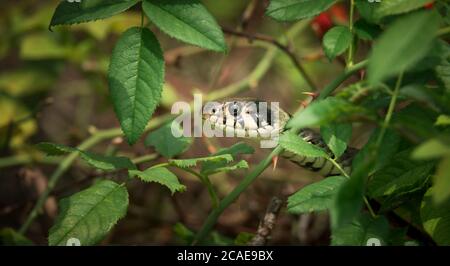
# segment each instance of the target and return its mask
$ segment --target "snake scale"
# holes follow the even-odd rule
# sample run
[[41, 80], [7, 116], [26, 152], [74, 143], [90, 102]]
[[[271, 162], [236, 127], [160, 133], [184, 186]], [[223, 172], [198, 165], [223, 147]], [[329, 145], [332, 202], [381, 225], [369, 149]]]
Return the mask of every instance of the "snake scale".
[[[224, 101], [207, 103], [203, 110], [203, 118], [211, 124], [212, 128], [220, 130], [230, 132], [239, 136], [250, 138], [257, 138], [261, 139], [268, 138], [270, 134], [283, 132], [286, 124], [291, 116], [280, 108], [275, 108], [269, 107], [261, 101], [253, 100], [232, 99]], [[339, 169], [329, 161], [323, 158], [302, 156], [288, 151], [284, 151], [280, 156], [287, 159], [304, 168], [318, 173], [324, 176], [338, 175], [340, 173]], [[320, 135], [312, 129], [302, 129], [298, 136], [307, 142], [323, 149], [332, 157], [332, 153]], [[336, 162], [347, 172], [351, 172], [351, 162], [358, 149], [348, 147], [342, 156]]]

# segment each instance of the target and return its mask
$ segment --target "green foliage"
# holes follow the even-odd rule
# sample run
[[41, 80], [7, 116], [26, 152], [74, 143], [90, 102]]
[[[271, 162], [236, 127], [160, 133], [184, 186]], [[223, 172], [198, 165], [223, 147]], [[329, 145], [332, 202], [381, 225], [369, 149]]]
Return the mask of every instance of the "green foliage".
[[[353, 159], [351, 173], [330, 177], [304, 187], [289, 197], [287, 211], [294, 214], [330, 210], [333, 245], [366, 245], [368, 238], [379, 238], [383, 244], [405, 244], [406, 227], [390, 230], [388, 220], [381, 214], [391, 211], [413, 226], [423, 228], [438, 245], [450, 245], [450, 150], [449, 146], [450, 86], [449, 5], [442, 1], [435, 1], [433, 11], [422, 8], [431, 0], [385, 0], [375, 3], [364, 0], [354, 0], [356, 7], [349, 20], [333, 27], [324, 36], [322, 45], [326, 56], [331, 60], [349, 50], [349, 59], [345, 67], [321, 92], [319, 98], [293, 117], [279, 140], [280, 145], [250, 173], [242, 181], [233, 191], [219, 201], [209, 175], [249, 168], [245, 155], [254, 154], [254, 149], [241, 142], [209, 156], [173, 160], [192, 146], [192, 138], [173, 137], [170, 123], [161, 125], [165, 118], [155, 121], [156, 129], [149, 133], [144, 143], [169, 160], [142, 171], [127, 157], [115, 156], [115, 148], [107, 150], [108, 156], [85, 151], [106, 138], [95, 136], [75, 148], [49, 143], [41, 143], [37, 147], [49, 155], [67, 155], [52, 176], [49, 193], [77, 156], [95, 168], [105, 171], [128, 170], [127, 182], [136, 178], [146, 182], [155, 182], [167, 187], [173, 194], [187, 189], [167, 167], [177, 167], [199, 178], [206, 187], [213, 201], [213, 210], [198, 235], [180, 223], [173, 230], [187, 244], [199, 240], [196, 244], [231, 245], [233, 240], [216, 232], [210, 233], [218, 217], [270, 164], [272, 158], [284, 150], [303, 156], [324, 158], [334, 164], [345, 153], [352, 135], [352, 125], [355, 125], [355, 140], [365, 139], [364, 132], [376, 127], [367, 142]], [[79, 3], [60, 2], [54, 11], [50, 5], [27, 20], [19, 6], [11, 17], [0, 19], [0, 31], [6, 42], [0, 44], [0, 59], [15, 60], [9, 55], [17, 45], [17, 55], [27, 67], [25, 71], [12, 70], [0, 76], [0, 111], [6, 115], [0, 116], [0, 149], [7, 152], [8, 126], [18, 121], [11, 142], [12, 149], [24, 143], [36, 130], [33, 108], [26, 103], [37, 94], [44, 94], [60, 78], [63, 59], [75, 65], [70, 67], [84, 73], [107, 75], [111, 100], [122, 130], [129, 144], [135, 144], [145, 131], [158, 105], [168, 110], [177, 97], [169, 84], [165, 84], [164, 55], [158, 40], [149, 28], [158, 29], [177, 40], [213, 51], [226, 52], [227, 46], [220, 26], [199, 0], [83, 0]], [[128, 204], [128, 193], [124, 184], [103, 180], [61, 201], [58, 218], [49, 233], [49, 245], [65, 245], [69, 238], [78, 238], [83, 246], [99, 243], [126, 212]], [[288, 22], [315, 17], [339, 1], [333, 0], [271, 0], [265, 14], [278, 21]], [[331, 152], [307, 142], [298, 136], [298, 130], [307, 127], [320, 127], [322, 137]], [[37, 30], [45, 28], [53, 11], [50, 26], [78, 24], [113, 17], [105, 21], [74, 26], [73, 30], [80, 34], [71, 37], [66, 30], [45, 34]], [[2, 243], [17, 244], [32, 244], [22, 235], [11, 229], [3, 229], [0, 233]], [[260, 80], [258, 66], [247, 79], [229, 87], [236, 92], [247, 86], [252, 87]], [[107, 66], [109, 49], [100, 49], [96, 42], [114, 40], [110, 33], [122, 34], [114, 45], [108, 71]], [[44, 192], [20, 233], [26, 231], [49, 194]], [[269, 44], [284, 45], [295, 36], [284, 39], [256, 38]], [[247, 244], [254, 235], [242, 233], [233, 241], [237, 245]], [[311, 67], [298, 66], [301, 80], [307, 79]], [[342, 83], [359, 80], [347, 86], [335, 97], [329, 97]], [[289, 52], [294, 60], [298, 54], [287, 47], [272, 52]], [[261, 65], [264, 71], [270, 67], [270, 60], [264, 57]], [[131, 12], [122, 13], [139, 3], [143, 4]], [[33, 117], [31, 121], [21, 122], [21, 117]], [[221, 13], [221, 5], [214, 8], [215, 14]], [[164, 39], [164, 46], [174, 47]], [[166, 98], [161, 100], [164, 86]], [[105, 78], [97, 75], [96, 82]], [[370, 207], [374, 201], [379, 208]]]
[[413, 152], [411, 156], [415, 159], [418, 160], [426, 160], [439, 158], [446, 155], [450, 155], [450, 144], [446, 143], [446, 139], [432, 138], [418, 146]]
[[148, 18], [159, 27], [162, 31], [175, 38], [184, 42], [216, 51], [225, 52], [227, 48], [222, 32], [215, 20], [202, 4], [197, 0], [143, 0], [143, 9]]
[[394, 157], [394, 161], [383, 169], [374, 174], [368, 187], [369, 192], [372, 197], [390, 196], [393, 194], [398, 194], [412, 191], [422, 187], [427, 180], [430, 172], [433, 166], [432, 164], [418, 165], [413, 162], [402, 159], [403, 154], [399, 154]]
[[306, 186], [298, 191], [294, 194], [288, 198], [288, 203], [287, 207], [289, 213], [296, 214], [326, 210], [330, 208], [333, 198], [338, 189], [347, 179], [342, 176], [332, 176], [320, 181]]
[[357, 114], [361, 115], [368, 112], [364, 108], [351, 104], [351, 103], [340, 98], [333, 97], [329, 97], [325, 99], [320, 101], [315, 101], [299, 114], [293, 117], [288, 123], [287, 127], [297, 127], [302, 128], [310, 126], [318, 126], [329, 123], [343, 117], [352, 115]]
[[380, 27], [374, 24], [371, 24], [366, 21], [367, 20], [361, 19], [357, 21], [356, 21], [354, 25], [354, 28], [355, 32], [359, 38], [363, 40], [370, 41], [376, 39], [381, 32], [381, 31]]
[[175, 134], [182, 134], [182, 129], [180, 125], [176, 123], [167, 123], [158, 129], [150, 133], [147, 137], [145, 141], [145, 146], [154, 146], [156, 151], [162, 155], [167, 158], [172, 158], [182, 153], [188, 149], [192, 143], [193, 139], [189, 137], [182, 136], [178, 138], [173, 135], [171, 130], [174, 130]]
[[[219, 167], [216, 163], [214, 166], [208, 165], [210, 166], [205, 166], [205, 163], [211, 162], [214, 163], [213, 161], [206, 161], [202, 166], [202, 168], [201, 173], [205, 175], [211, 175], [216, 173], [223, 172], [233, 171], [239, 169], [245, 169], [249, 168], [248, 163], [244, 160], [242, 160], [237, 163], [233, 165], [228, 165]], [[224, 162], [226, 161], [221, 161]], [[221, 162], [216, 162], [219, 163]]]
[[316, 157], [329, 158], [328, 154], [322, 149], [314, 145], [307, 142], [301, 138], [297, 135], [289, 131], [280, 136], [279, 145], [288, 151], [289, 151], [298, 155], [310, 157]]
[[233, 157], [229, 154], [226, 154], [222, 155], [218, 155], [214, 156], [197, 158], [185, 159], [175, 159], [169, 160], [169, 163], [176, 166], [183, 168], [187, 168], [194, 167], [200, 162], [219, 162], [223, 161], [228, 163], [232, 161], [233, 161]]
[[374, 238], [380, 240], [380, 245], [387, 245], [389, 239], [390, 233], [389, 224], [387, 220], [383, 215], [377, 218], [373, 218], [368, 214], [362, 213], [356, 217], [351, 222], [333, 230], [331, 240], [332, 245], [360, 246], [366, 246], [369, 239]]
[[349, 47], [352, 40], [352, 34], [349, 28], [344, 26], [336, 26], [331, 29], [324, 35], [323, 42], [323, 48], [325, 53], [329, 60], [333, 60], [336, 56], [340, 55], [346, 51]]
[[89, 188], [79, 192], [67, 198], [62, 199], [59, 204], [59, 213], [55, 223], [50, 230], [48, 239], [49, 245], [66, 245], [67, 241], [72, 238], [78, 239], [83, 246], [96, 244], [103, 239], [118, 220], [125, 216], [128, 205], [128, 193], [124, 185], [107, 180], [103, 180], [98, 182]]
[[151, 31], [146, 28], [141, 28], [135, 27], [129, 29], [121, 36], [116, 45], [112, 54], [108, 75], [109, 85], [110, 92], [116, 114], [120, 122], [122, 129], [130, 144], [134, 144], [144, 131], [147, 124], [158, 104], [160, 100], [164, 79], [164, 60], [162, 51], [158, 41]]
[[63, 155], [68, 153], [79, 152], [81, 158], [87, 162], [91, 166], [101, 170], [110, 171], [124, 169], [135, 169], [136, 167], [129, 158], [125, 157], [117, 156], [106, 156], [89, 152], [66, 146], [58, 144], [50, 143], [41, 143], [36, 145], [38, 149], [39, 149], [51, 156], [58, 156]]
[[176, 191], [182, 192], [186, 190], [185, 186], [179, 183], [178, 178], [171, 172], [167, 168], [163, 167], [152, 167], [154, 168], [149, 168], [143, 171], [135, 170], [130, 170], [129, 173], [130, 176], [136, 176], [140, 179], [145, 182], [156, 182], [167, 187], [173, 195]]
[[436, 173], [433, 178], [434, 189], [433, 190], [433, 197], [436, 203], [439, 204], [444, 203], [445, 201], [450, 199], [450, 156], [448, 155], [442, 159], [437, 167]]
[[29, 239], [24, 236], [13, 229], [11, 228], [2, 228], [0, 231], [0, 246], [29, 246], [33, 245], [33, 242]]
[[[439, 17], [435, 12], [423, 11], [398, 18], [380, 37], [377, 41], [369, 60], [368, 74], [371, 84], [375, 84], [400, 73], [407, 70], [425, 56], [432, 46], [439, 23]], [[397, 37], [402, 35], [402, 39]]]
[[128, 9], [136, 4], [139, 0], [105, 0], [101, 1], [95, 0], [82, 0], [80, 3], [64, 1], [60, 2], [53, 15], [52, 19], [50, 23], [50, 27], [58, 25], [67, 25], [97, 20], [107, 18], [120, 13]]
[[423, 160], [440, 159], [435, 174], [433, 178], [434, 189], [432, 191], [433, 198], [437, 204], [440, 204], [447, 200], [450, 196], [450, 175], [449, 177], [450, 170], [449, 166], [450, 158], [450, 147], [448, 138], [432, 138], [422, 144], [416, 148], [412, 154], [411, 158], [418, 160]]
[[290, 21], [308, 18], [317, 15], [322, 12], [326, 10], [334, 4], [337, 0], [270, 0], [270, 4], [266, 10], [266, 14], [274, 19], [281, 21]]
[[375, 14], [378, 18], [381, 18], [387, 16], [399, 14], [408, 12], [417, 9], [422, 8], [425, 4], [430, 3], [430, 0], [384, 0], [386, 1], [381, 1], [381, 3], [376, 7]]
[[330, 208], [331, 224], [331, 228], [334, 230], [353, 220], [360, 212], [363, 202], [368, 170], [372, 168], [373, 160], [368, 160], [353, 170], [349, 179], [340, 186], [334, 197]]
[[420, 213], [424, 228], [438, 245], [450, 245], [450, 201], [446, 201], [440, 204], [436, 204], [432, 198], [433, 190], [436, 188], [430, 188], [426, 193], [422, 201]]
[[356, 169], [362, 165], [369, 160], [370, 155], [374, 149], [378, 148], [378, 152], [376, 154], [376, 158], [374, 168], [370, 170], [370, 172], [375, 171], [384, 167], [393, 157], [397, 152], [399, 148], [401, 139], [399, 135], [395, 131], [389, 130], [386, 131], [382, 140], [379, 146], [380, 147], [376, 147], [376, 143], [380, 137], [381, 130], [376, 129], [371, 135], [368, 141], [358, 153], [353, 160], [352, 164], [352, 168]]
[[336, 158], [338, 158], [344, 153], [347, 148], [347, 144], [350, 140], [352, 133], [352, 124], [342, 124], [332, 123], [321, 127], [321, 133], [322, 137]]
[[[234, 165], [228, 165], [229, 161], [225, 160], [210, 160], [202, 162], [201, 173], [208, 175], [220, 172], [230, 171], [238, 169], [248, 168], [247, 162], [243, 160]], [[218, 156], [227, 154], [232, 156], [233, 160], [235, 160], [239, 154], [250, 154], [254, 153], [254, 149], [250, 146], [242, 142], [237, 143], [231, 146], [232, 147], [223, 148], [216, 152], [213, 156]]]

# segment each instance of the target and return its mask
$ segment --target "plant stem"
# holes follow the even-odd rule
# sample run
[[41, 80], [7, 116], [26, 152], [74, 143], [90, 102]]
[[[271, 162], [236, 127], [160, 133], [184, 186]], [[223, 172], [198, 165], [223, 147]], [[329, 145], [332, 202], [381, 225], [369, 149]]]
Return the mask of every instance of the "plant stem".
[[335, 160], [331, 158], [326, 158], [343, 174], [346, 178], [350, 178], [349, 174], [346, 172], [345, 171]]
[[157, 158], [158, 156], [158, 154], [156, 153], [152, 153], [154, 154], [150, 154], [139, 157], [133, 159], [132, 162], [135, 164], [139, 164], [151, 161]]
[[347, 79], [352, 75], [358, 71], [364, 68], [368, 65], [368, 60], [364, 60], [344, 70], [344, 72], [342, 73], [334, 80], [324, 88], [318, 97], [317, 100], [322, 100], [329, 96], [332, 92], [336, 89]]
[[192, 245], [195, 245], [202, 241], [209, 233], [217, 222], [217, 220], [224, 210], [239, 197], [240, 194], [248, 188], [248, 186], [272, 163], [272, 158], [278, 155], [282, 152], [282, 148], [279, 146], [273, 150], [264, 160], [260, 162], [252, 172], [248, 174], [234, 190], [221, 200], [217, 208], [214, 209], [208, 216], [202, 227], [193, 240]]
[[47, 157], [43, 155], [36, 155], [36, 156], [28, 154], [20, 154], [16, 155], [2, 158], [0, 158], [0, 168], [10, 167], [12, 166], [28, 164], [35, 163], [50, 164], [54, 164], [52, 165], [58, 164], [62, 161], [61, 160], [60, 158]]
[[369, 211], [370, 215], [371, 213], [372, 218], [377, 218], [378, 216], [374, 211], [369, 202], [366, 196], [363, 196], [363, 199], [366, 206]]
[[353, 66], [353, 62], [354, 46], [354, 27], [353, 23], [354, 17], [354, 9], [355, 3], [354, 5], [354, 0], [351, 0], [350, 3], [350, 10], [349, 25], [349, 29], [352, 37], [351, 38], [350, 45], [348, 53], [347, 68]]
[[382, 127], [376, 143], [375, 150], [378, 150], [382, 142], [383, 138], [391, 120], [392, 116], [396, 103], [397, 98], [399, 93], [399, 89], [400, 89], [403, 77], [403, 72], [401, 72], [396, 82], [395, 88], [392, 95], [391, 99], [385, 119], [382, 125]]
[[[326, 158], [347, 178], [348, 179], [350, 179], [350, 176], [334, 159], [330, 158]], [[373, 218], [376, 218], [377, 216], [373, 210], [373, 209], [370, 204], [366, 196], [364, 195], [363, 194], [363, 199], [366, 206], [370, 213]]]

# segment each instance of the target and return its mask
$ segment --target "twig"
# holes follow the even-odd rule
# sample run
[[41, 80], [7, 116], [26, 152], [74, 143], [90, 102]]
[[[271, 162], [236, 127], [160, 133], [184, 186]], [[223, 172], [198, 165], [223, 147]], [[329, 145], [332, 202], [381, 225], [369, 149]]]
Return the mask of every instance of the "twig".
[[223, 28], [223, 32], [227, 34], [242, 37], [247, 39], [250, 41], [257, 40], [269, 43], [275, 46], [285, 53], [291, 60], [294, 65], [298, 70], [307, 83], [313, 91], [317, 91], [317, 87], [312, 80], [312, 79], [307, 73], [303, 66], [299, 61], [294, 53], [290, 50], [288, 46], [283, 44], [279, 41], [269, 36], [256, 33], [254, 34], [232, 30], [234, 29]]
[[263, 219], [258, 226], [257, 233], [249, 243], [250, 246], [262, 246], [267, 243], [275, 224], [277, 216], [282, 206], [283, 201], [276, 197], [274, 197], [270, 202]]

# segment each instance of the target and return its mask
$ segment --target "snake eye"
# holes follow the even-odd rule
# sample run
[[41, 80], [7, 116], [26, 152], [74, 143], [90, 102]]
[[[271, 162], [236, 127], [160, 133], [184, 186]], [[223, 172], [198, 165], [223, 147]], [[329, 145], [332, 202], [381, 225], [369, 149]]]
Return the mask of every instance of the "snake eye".
[[215, 113], [216, 111], [216, 109], [214, 107], [212, 110], [212, 113]]
[[235, 102], [234, 103], [230, 105], [229, 109], [229, 113], [234, 116], [237, 116], [241, 111], [241, 105], [239, 103]]

